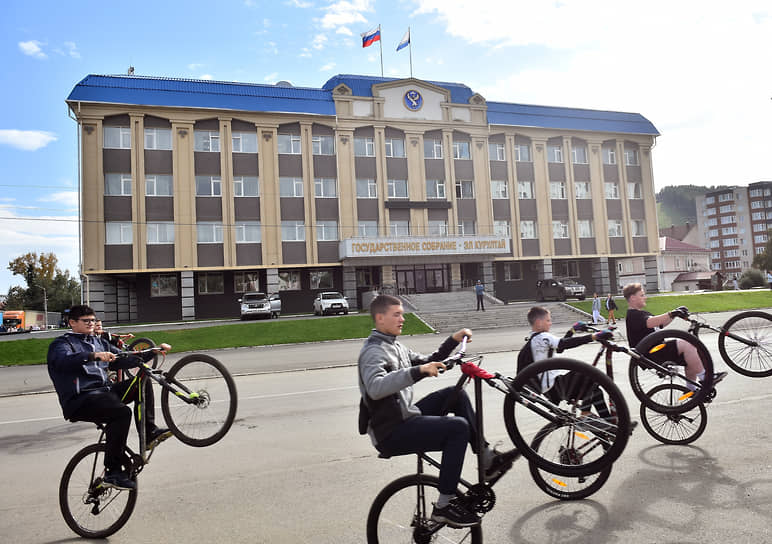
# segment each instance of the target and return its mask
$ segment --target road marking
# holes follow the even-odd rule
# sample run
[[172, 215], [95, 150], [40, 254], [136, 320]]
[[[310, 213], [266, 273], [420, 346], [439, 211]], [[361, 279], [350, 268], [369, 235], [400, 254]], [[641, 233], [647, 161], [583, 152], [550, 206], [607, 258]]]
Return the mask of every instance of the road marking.
[[333, 388], [325, 389], [309, 390], [293, 392], [262, 395], [255, 395], [243, 398], [245, 400], [254, 400], [275, 398], [288, 397], [310, 394], [331, 392], [350, 391], [348, 390], [358, 389], [358, 386], [349, 386], [345, 387]]
[[0, 421], [0, 425], [10, 424], [23, 423], [39, 422], [46, 421], [59, 420], [63, 420], [62, 416], [54, 416], [56, 417], [36, 418], [32, 419], [16, 420], [4, 421]]

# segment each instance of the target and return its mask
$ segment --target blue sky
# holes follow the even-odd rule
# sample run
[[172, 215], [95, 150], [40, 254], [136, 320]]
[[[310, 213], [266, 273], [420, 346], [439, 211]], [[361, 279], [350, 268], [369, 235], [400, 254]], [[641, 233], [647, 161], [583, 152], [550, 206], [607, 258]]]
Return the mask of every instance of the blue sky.
[[359, 34], [382, 24], [384, 74], [397, 77], [409, 76], [409, 50], [394, 51], [407, 26], [411, 26], [414, 77], [464, 83], [489, 100], [638, 112], [650, 119], [661, 133], [653, 154], [655, 187], [693, 183], [699, 185], [744, 184], [772, 178], [772, 7], [768, 1], [738, 0], [729, 5], [711, 2], [652, 0], [643, 4], [603, 0], [522, 1], [518, 0], [310, 0], [136, 1], [125, 3], [6, 0], [0, 25], [0, 104], [0, 294], [24, 280], [10, 275], [6, 262], [28, 251], [56, 253], [61, 268], [78, 274], [76, 123], [69, 118], [64, 100], [76, 83], [88, 74], [119, 74], [134, 66], [137, 75], [210, 79], [272, 84], [283, 79], [300, 86], [319, 87], [335, 73], [380, 75], [379, 45], [362, 49]]

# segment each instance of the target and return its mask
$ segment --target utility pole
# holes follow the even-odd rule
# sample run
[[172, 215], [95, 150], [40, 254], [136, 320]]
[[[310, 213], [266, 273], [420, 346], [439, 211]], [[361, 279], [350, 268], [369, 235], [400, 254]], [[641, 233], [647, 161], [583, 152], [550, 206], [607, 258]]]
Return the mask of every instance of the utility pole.
[[45, 288], [45, 287], [40, 286], [43, 290], [44, 294], [44, 316], [45, 330], [48, 330], [48, 324], [47, 297], [47, 292]]

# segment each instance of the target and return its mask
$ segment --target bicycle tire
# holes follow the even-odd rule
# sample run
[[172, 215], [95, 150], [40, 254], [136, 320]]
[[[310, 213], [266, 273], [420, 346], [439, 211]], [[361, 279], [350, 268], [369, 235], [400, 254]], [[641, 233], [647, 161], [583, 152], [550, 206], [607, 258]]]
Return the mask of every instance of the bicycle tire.
[[649, 365], [648, 363], [631, 358], [628, 372], [631, 386], [637, 398], [648, 407], [657, 412], [664, 413], [682, 413], [692, 410], [698, 405], [708, 400], [708, 396], [712, 391], [714, 369], [711, 356], [705, 345], [694, 335], [682, 330], [674, 329], [667, 329], [654, 332], [645, 337], [635, 348], [637, 352], [649, 358], [650, 351], [655, 350], [669, 340], [682, 340], [696, 347], [705, 371], [705, 375], [701, 386], [677, 404], [661, 403], [647, 396], [648, 392], [654, 389], [657, 385], [668, 384], [685, 385], [685, 365], [676, 361], [665, 361], [656, 364], [671, 371], [676, 368], [674, 377]]
[[182, 391], [195, 392], [198, 400], [192, 403], [185, 402], [180, 396], [170, 393], [170, 387], [162, 387], [161, 405], [165, 420], [173, 434], [183, 443], [197, 447], [208, 446], [217, 442], [227, 433], [234, 421], [237, 409], [237, 392], [235, 382], [225, 366], [215, 358], [204, 354], [191, 354], [177, 361], [164, 376], [173, 387]]
[[[131, 351], [139, 351], [145, 349], [151, 348], [156, 346], [155, 342], [151, 338], [141, 337], [140, 338], [136, 338], [129, 344], [128, 349]], [[153, 368], [157, 368], [158, 364], [158, 354], [156, 353], [152, 359], [146, 363]]]
[[[65, 468], [59, 485], [59, 499], [60, 509], [67, 525], [78, 535], [85, 538], [104, 538], [113, 534], [123, 527], [129, 519], [134, 509], [137, 498], [137, 490], [102, 489], [98, 487], [104, 475], [104, 457], [106, 449], [106, 443], [98, 443], [87, 446], [76, 453]], [[94, 508], [99, 508], [102, 503], [106, 503], [98, 513], [94, 513]]]
[[[767, 377], [772, 376], [772, 314], [760, 311], [747, 311], [739, 313], [728, 320], [722, 327], [723, 331], [718, 338], [718, 348], [724, 362], [736, 372], [749, 377]], [[757, 346], [749, 346], [728, 336], [730, 334], [747, 337], [755, 342]]]
[[[611, 473], [612, 467], [610, 466], [597, 473], [584, 476], [567, 476], [555, 474], [539, 468], [537, 464], [529, 461], [529, 470], [536, 485], [549, 496], [561, 500], [580, 500], [590, 496], [603, 487]], [[540, 430], [530, 446], [537, 452], [544, 438], [551, 432], [558, 428], [550, 422]], [[560, 451], [554, 453], [560, 456]]]
[[[412, 474], [397, 479], [388, 484], [375, 498], [368, 514], [367, 523], [367, 544], [391, 544], [395, 542], [413, 542], [419, 544], [426, 544], [437, 541], [446, 542], [481, 544], [483, 541], [481, 525], [460, 529], [456, 529], [430, 520], [432, 501], [436, 501], [438, 495], [439, 478], [425, 474]], [[419, 506], [418, 490], [425, 492], [423, 504]]]
[[[507, 431], [514, 444], [525, 457], [542, 469], [552, 473], [568, 476], [584, 476], [600, 472], [611, 465], [623, 452], [628, 441], [631, 427], [628, 407], [622, 393], [610, 378], [596, 368], [577, 360], [565, 358], [551, 358], [528, 366], [516, 376], [510, 385], [511, 392], [504, 399], [504, 418]], [[533, 449], [532, 444], [545, 422], [558, 423], [563, 430], [562, 443], [567, 448], [579, 454], [575, 457], [554, 460], [549, 454], [543, 454]], [[545, 393], [541, 393], [540, 374], [547, 371], [564, 371], [566, 376], [557, 380], [552, 388]], [[561, 446], [557, 442], [547, 445], [544, 451], [554, 452]], [[611, 417], [608, 408], [612, 402], [616, 410], [616, 418]], [[549, 441], [558, 441], [557, 433], [553, 433]]]
[[[676, 445], [684, 445], [692, 443], [702, 435], [707, 425], [707, 411], [704, 404], [699, 404], [690, 411], [683, 413], [663, 413], [655, 411], [642, 403], [640, 407], [640, 415], [643, 426], [652, 437], [665, 444]], [[648, 392], [647, 396], [652, 397], [659, 395], [666, 399], [660, 402], [678, 402], [684, 393], [690, 391], [684, 386], [673, 384], [661, 384]]]

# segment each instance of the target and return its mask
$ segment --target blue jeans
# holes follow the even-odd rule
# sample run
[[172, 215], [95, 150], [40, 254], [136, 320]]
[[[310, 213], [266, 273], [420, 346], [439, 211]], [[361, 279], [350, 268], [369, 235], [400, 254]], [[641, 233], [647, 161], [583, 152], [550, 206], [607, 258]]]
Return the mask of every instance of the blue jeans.
[[[468, 396], [463, 389], [457, 392], [454, 387], [449, 387], [428, 395], [416, 403], [422, 414], [408, 419], [398, 426], [386, 440], [376, 446], [383, 455], [392, 456], [435, 451], [442, 451], [442, 456], [439, 479], [439, 491], [444, 494], [455, 495], [463, 466], [467, 441], [471, 444], [473, 451], [477, 452], [477, 431], [475, 413]], [[452, 412], [454, 416], [442, 415]]]

